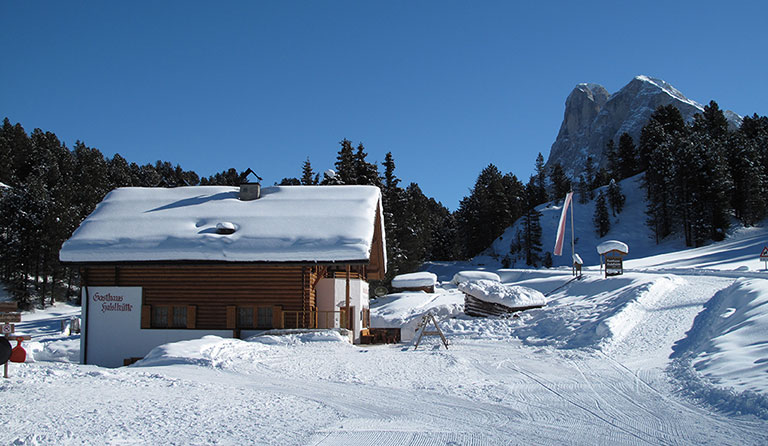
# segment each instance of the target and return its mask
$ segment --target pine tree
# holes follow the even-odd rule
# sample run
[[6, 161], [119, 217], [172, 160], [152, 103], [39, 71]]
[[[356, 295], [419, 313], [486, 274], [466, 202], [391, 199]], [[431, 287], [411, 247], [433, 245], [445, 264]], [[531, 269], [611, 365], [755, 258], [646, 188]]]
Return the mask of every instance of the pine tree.
[[535, 163], [535, 187], [533, 201], [534, 199], [536, 205], [544, 203], [548, 201], [547, 186], [547, 178], [543, 155], [539, 151]]
[[541, 259], [541, 239], [542, 229], [540, 223], [541, 213], [534, 208], [530, 208], [523, 217], [523, 232], [522, 249], [525, 259], [526, 265], [533, 266], [538, 266]]
[[618, 173], [618, 180], [629, 178], [637, 173], [637, 151], [633, 139], [629, 134], [625, 132], [620, 136], [618, 148], [616, 153]]
[[727, 149], [730, 172], [733, 180], [733, 193], [731, 199], [731, 205], [736, 216], [744, 226], [752, 226], [765, 217], [768, 206], [766, 195], [768, 191], [768, 171], [764, 168], [762, 152], [768, 150], [768, 118], [761, 118], [756, 114], [751, 117], [747, 116], [743, 118], [742, 125], [727, 141]]
[[351, 141], [344, 139], [340, 142], [341, 148], [338, 153], [335, 165], [336, 169], [335, 172], [342, 184], [346, 184], [350, 185], [357, 184], [355, 155], [353, 150]]
[[571, 189], [571, 181], [566, 175], [560, 163], [555, 163], [552, 169], [552, 172], [550, 177], [553, 190], [552, 198], [556, 201], [562, 200]]
[[383, 164], [384, 170], [384, 174], [382, 180], [382, 201], [386, 244], [388, 264], [388, 276], [393, 277], [400, 272], [407, 257], [402, 250], [398, 237], [400, 230], [400, 216], [404, 215], [405, 204], [403, 190], [398, 186], [400, 182], [395, 173], [395, 163], [391, 151], [385, 155], [385, 160]]
[[603, 237], [610, 231], [610, 219], [605, 196], [601, 190], [598, 195], [595, 207], [595, 211], [593, 217], [593, 221], [595, 225], [595, 230], [599, 237]]
[[597, 178], [597, 171], [595, 166], [594, 161], [591, 155], [588, 155], [585, 161], [584, 170], [584, 179], [587, 185], [587, 188], [589, 192], [589, 200], [594, 199], [594, 189], [602, 185], [598, 183]]
[[319, 183], [322, 185], [343, 185], [345, 184], [340, 175], [335, 172], [335, 171], [331, 169], [327, 169], [323, 174], [323, 180]]
[[353, 184], [381, 186], [381, 182], [378, 170], [378, 167], [376, 163], [370, 163], [366, 161], [367, 154], [366, 154], [365, 149], [362, 143], [360, 143], [357, 148], [354, 158], [355, 180], [357, 182]]
[[699, 173], [698, 184], [698, 192], [702, 198], [701, 203], [694, 203], [695, 208], [700, 208], [700, 219], [701, 223], [697, 225], [698, 230], [694, 234], [694, 245], [700, 246], [710, 239], [717, 241], [724, 239], [726, 231], [730, 222], [730, 200], [733, 190], [733, 182], [730, 170], [725, 155], [729, 138], [728, 124], [723, 112], [719, 108], [716, 102], [712, 101], [705, 107], [703, 113], [695, 115], [690, 138], [693, 145], [698, 148], [702, 161]]
[[526, 199], [525, 185], [512, 173], [506, 173], [502, 179], [502, 183], [504, 188], [506, 198], [508, 214], [507, 219], [508, 224], [511, 225], [523, 215], [525, 211]]
[[527, 205], [527, 209], [522, 221], [522, 235], [519, 244], [521, 253], [525, 260], [526, 265], [537, 266], [541, 259], [541, 237], [542, 231], [540, 223], [541, 213], [535, 209], [534, 201], [536, 200], [537, 188], [533, 177], [526, 187]]
[[1, 182], [7, 185], [12, 185], [16, 183], [14, 166], [13, 161], [14, 145], [12, 140], [13, 126], [7, 117], [4, 119], [2, 127], [0, 127], [0, 182]]
[[[490, 164], [479, 175], [469, 197], [462, 200], [457, 211], [457, 222], [464, 237], [466, 254], [470, 257], [476, 255], [485, 249], [513, 223], [510, 204], [513, 199], [507, 195], [508, 191], [503, 176], [495, 165]], [[513, 181], [508, 179], [510, 190], [514, 188]]]
[[553, 262], [552, 253], [549, 251], [545, 252], [545, 253], [542, 265], [546, 268], [550, 268], [553, 266]]
[[675, 222], [675, 180], [676, 174], [679, 170], [676, 166], [681, 152], [680, 148], [688, 136], [688, 130], [678, 109], [670, 105], [658, 107], [651, 116], [648, 123], [641, 131], [640, 145], [639, 150], [641, 167], [645, 172], [643, 181], [646, 189], [648, 224], [654, 233], [657, 243], [672, 232]]
[[616, 181], [612, 179], [608, 187], [607, 193], [608, 197], [608, 201], [611, 209], [614, 216], [622, 212], [625, 201], [625, 197], [622, 192], [621, 187]]
[[302, 166], [302, 176], [300, 181], [302, 185], [316, 185], [318, 182], [318, 176], [313, 170], [308, 156]]
[[606, 145], [604, 153], [605, 159], [607, 159], [607, 168], [608, 174], [610, 178], [615, 178], [620, 175], [619, 170], [619, 161], [618, 152], [616, 148], [613, 140], [609, 140]]
[[594, 190], [600, 187], [608, 184], [610, 179], [611, 179], [610, 175], [608, 171], [605, 167], [600, 167], [596, 172], [594, 181], [591, 193], [592, 198], [594, 198]]
[[579, 181], [576, 188], [578, 196], [578, 204], [586, 204], [590, 199], [590, 190], [586, 180], [583, 174], [579, 176]]

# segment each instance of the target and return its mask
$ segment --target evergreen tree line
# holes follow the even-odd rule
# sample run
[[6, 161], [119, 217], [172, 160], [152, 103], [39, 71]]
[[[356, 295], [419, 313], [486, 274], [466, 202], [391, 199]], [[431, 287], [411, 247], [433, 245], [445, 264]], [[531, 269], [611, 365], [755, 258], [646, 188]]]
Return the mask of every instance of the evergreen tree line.
[[199, 179], [196, 173], [184, 170], [168, 162], [158, 161], [154, 164], [138, 165], [127, 161], [119, 155], [106, 159], [99, 150], [77, 141], [70, 150], [52, 133], [36, 129], [29, 135], [19, 123], [12, 125], [6, 117], [0, 129], [0, 182], [4, 183], [0, 191], [0, 278], [23, 308], [38, 300], [43, 305], [57, 298], [70, 297], [76, 290], [76, 285], [79, 281], [77, 271], [59, 264], [58, 254], [62, 244], [111, 189], [123, 186], [151, 186], [197, 184]]
[[604, 169], [596, 170], [592, 159], [588, 158], [576, 187], [581, 204], [595, 198], [594, 191], [599, 185], [609, 184], [606, 194], [600, 193], [597, 198], [594, 219], [596, 232], [602, 237], [610, 230], [610, 209], [614, 216], [620, 212], [624, 204], [624, 197], [617, 182], [642, 172], [647, 205], [647, 223], [657, 243], [673, 234], [681, 234], [687, 246], [700, 246], [712, 240], [722, 240], [734, 216], [745, 227], [754, 225], [768, 215], [768, 118], [756, 115], [744, 117], [739, 129], [729, 130], [727, 118], [714, 100], [709, 102], [690, 124], [686, 123], [678, 109], [672, 105], [662, 106], [656, 109], [643, 129], [637, 147], [629, 134], [622, 134], [617, 147], [611, 140], [605, 149], [609, 165]]
[[417, 184], [413, 182], [404, 188], [400, 186], [401, 181], [395, 173], [396, 166], [392, 153], [388, 151], [381, 166], [384, 171], [380, 172], [378, 163], [369, 161], [364, 145], [360, 142], [355, 149], [351, 141], [342, 139], [333, 170], [324, 172], [322, 178], [312, 168], [309, 158], [303, 163], [301, 178], [289, 177], [280, 181], [281, 185], [372, 185], [381, 188], [388, 266], [387, 280], [398, 274], [415, 271], [425, 261], [438, 259], [445, 260], [456, 259], [456, 227], [452, 213], [438, 201], [425, 195]]
[[[596, 198], [595, 229], [601, 237], [610, 229], [610, 213], [620, 214], [625, 200], [617, 181], [643, 172], [649, 225], [658, 242], [675, 232], [683, 235], [688, 246], [698, 246], [710, 240], [722, 240], [732, 215], [747, 227], [767, 217], [768, 206], [768, 118], [755, 115], [744, 118], [741, 127], [731, 132], [723, 113], [713, 100], [687, 125], [674, 105], [658, 107], [642, 131], [638, 146], [627, 133], [606, 147], [608, 165], [600, 168], [588, 157], [577, 181], [569, 178], [558, 163], [547, 169], [540, 152], [535, 161], [535, 171], [525, 184], [511, 173], [502, 173], [493, 163], [484, 168], [455, 213], [424, 193], [415, 181], [402, 188], [391, 151], [381, 164], [369, 161], [364, 145], [341, 140], [333, 172], [315, 173], [308, 157], [302, 164], [300, 178], [285, 177], [279, 184], [304, 185], [366, 184], [381, 188], [388, 259], [388, 277], [416, 270], [424, 261], [467, 259], [482, 253], [519, 218], [520, 230], [511, 236], [509, 254], [500, 260], [508, 266], [519, 260], [530, 266], [551, 265], [551, 252], [542, 253], [540, 215], [535, 206], [551, 201], [561, 201], [568, 191], [574, 189], [581, 204]], [[19, 123], [12, 125], [6, 117], [0, 130], [0, 229], [0, 278], [22, 305], [74, 293], [78, 272], [63, 266], [57, 260], [61, 245], [108, 191], [121, 186], [170, 187], [181, 185], [239, 185], [242, 173], [233, 168], [203, 178], [165, 160], [138, 166], [117, 154], [111, 158], [77, 140], [71, 150], [52, 133], [36, 129], [29, 135]], [[594, 191], [607, 184], [606, 194]]]
[[723, 240], [733, 215], [745, 226], [752, 226], [766, 216], [766, 195], [768, 188], [768, 118], [755, 115], [744, 118], [740, 127], [732, 132], [728, 128], [728, 122], [716, 102], [711, 101], [690, 125], [685, 123], [677, 109], [671, 106], [661, 107], [656, 110], [641, 134], [638, 155], [639, 169], [645, 171], [644, 185], [648, 202], [648, 224], [658, 241], [674, 233], [683, 234], [686, 246], [700, 246], [710, 240]]

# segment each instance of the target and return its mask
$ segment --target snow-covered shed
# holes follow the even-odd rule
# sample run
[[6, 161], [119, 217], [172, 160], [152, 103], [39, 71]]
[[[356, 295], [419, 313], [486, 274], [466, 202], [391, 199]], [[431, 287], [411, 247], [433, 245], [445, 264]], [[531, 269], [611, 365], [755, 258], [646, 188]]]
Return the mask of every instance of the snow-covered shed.
[[393, 278], [391, 284], [394, 289], [401, 291], [423, 291], [429, 293], [434, 293], [437, 280], [437, 275], [430, 272], [413, 272], [399, 275]]
[[352, 329], [355, 341], [368, 323], [368, 279], [383, 279], [386, 263], [380, 190], [372, 186], [279, 186], [260, 188], [251, 196], [234, 186], [196, 186], [173, 188], [120, 188], [110, 192], [60, 249], [60, 261], [80, 266], [83, 283], [83, 362], [113, 366], [122, 364], [124, 359], [142, 356], [158, 344], [211, 334], [243, 337], [261, 329], [288, 328], [346, 327]]

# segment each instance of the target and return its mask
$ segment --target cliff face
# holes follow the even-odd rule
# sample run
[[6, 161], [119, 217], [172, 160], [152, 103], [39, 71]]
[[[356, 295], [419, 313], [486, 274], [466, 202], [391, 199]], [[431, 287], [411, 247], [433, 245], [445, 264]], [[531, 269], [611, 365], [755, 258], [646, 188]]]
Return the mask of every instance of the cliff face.
[[[547, 162], [547, 168], [558, 162], [563, 166], [567, 174], [573, 178], [581, 173], [587, 156], [591, 156], [598, 165], [606, 166], [607, 160], [604, 151], [607, 142], [612, 139], [616, 142], [624, 132], [631, 134], [637, 145], [641, 130], [657, 107], [671, 104], [678, 108], [686, 121], [690, 122], [695, 114], [703, 111], [703, 106], [694, 101], [688, 99], [680, 92], [665, 81], [644, 76], [637, 76], [619, 91], [610, 96], [603, 86], [595, 84], [578, 84], [567, 98], [563, 122], [556, 140], [553, 144]], [[739, 126], [741, 118], [733, 112], [725, 112], [731, 126]]]

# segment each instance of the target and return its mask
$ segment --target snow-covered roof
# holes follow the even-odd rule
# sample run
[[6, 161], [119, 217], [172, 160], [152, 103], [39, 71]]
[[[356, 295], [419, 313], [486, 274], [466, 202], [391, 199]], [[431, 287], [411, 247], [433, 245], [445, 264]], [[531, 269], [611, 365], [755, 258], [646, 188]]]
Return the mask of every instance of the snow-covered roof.
[[608, 240], [601, 243], [597, 246], [597, 250], [598, 254], [602, 255], [608, 252], [613, 251], [618, 251], [624, 254], [629, 254], [629, 249], [627, 244], [623, 242], [615, 240]]
[[498, 282], [502, 281], [499, 275], [495, 273], [486, 271], [461, 271], [456, 273], [452, 279], [452, 283], [457, 285], [463, 282], [482, 280], [489, 280]]
[[520, 308], [533, 306], [546, 305], [546, 298], [541, 292], [531, 288], [515, 285], [505, 285], [495, 281], [489, 280], [479, 280], [472, 282], [463, 282], [459, 284], [458, 289], [463, 292], [471, 296], [486, 302], [496, 303], [513, 308]]
[[413, 288], [430, 287], [435, 285], [437, 281], [437, 275], [430, 272], [414, 272], [416, 273], [411, 273], [399, 275], [394, 278], [391, 283], [393, 288]]
[[[70, 262], [168, 261], [186, 260], [250, 262], [318, 262], [365, 261], [370, 259], [377, 211], [381, 199], [379, 189], [373, 186], [276, 186], [263, 188], [261, 198], [250, 201], [239, 201], [238, 188], [225, 186], [195, 186], [174, 188], [119, 188], [109, 193], [62, 247], [59, 259]], [[232, 234], [219, 233], [216, 226], [222, 224], [235, 226]]]

